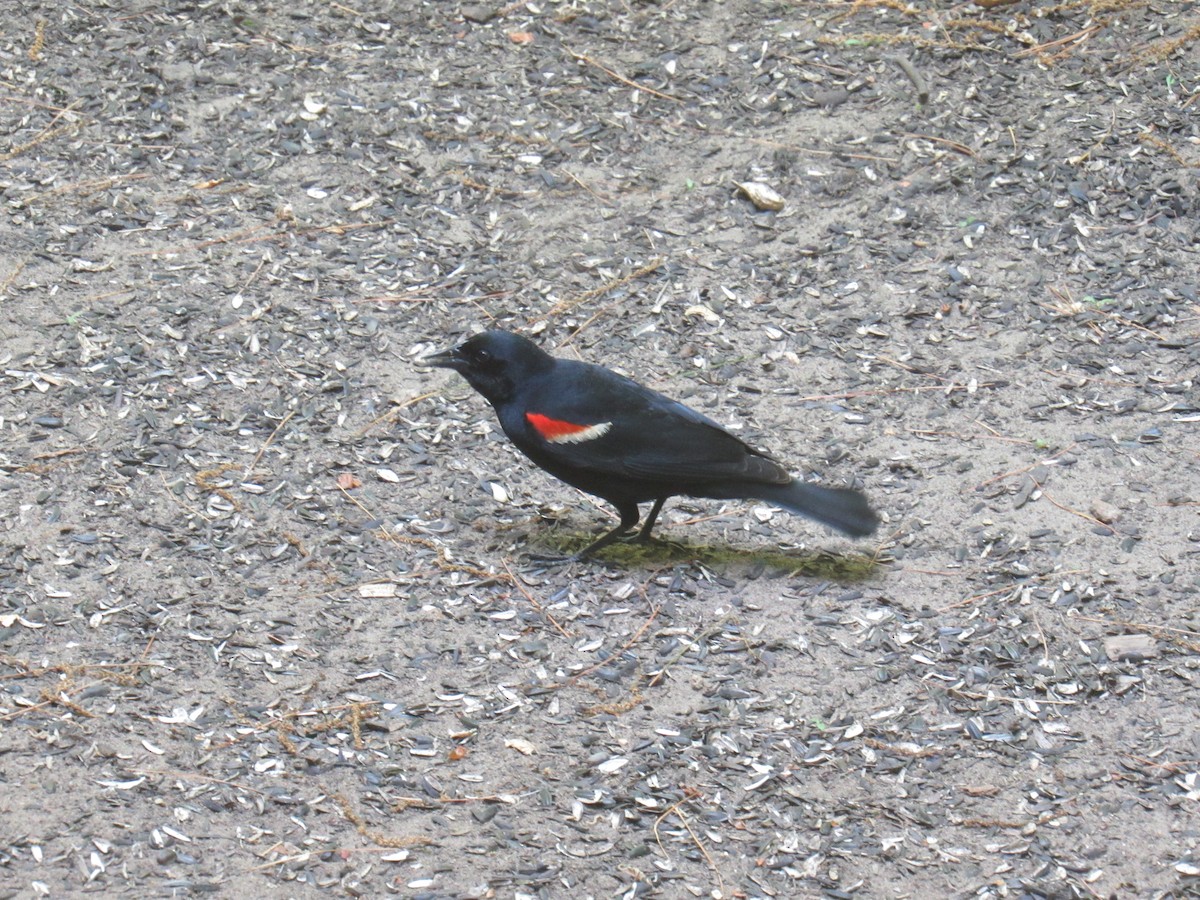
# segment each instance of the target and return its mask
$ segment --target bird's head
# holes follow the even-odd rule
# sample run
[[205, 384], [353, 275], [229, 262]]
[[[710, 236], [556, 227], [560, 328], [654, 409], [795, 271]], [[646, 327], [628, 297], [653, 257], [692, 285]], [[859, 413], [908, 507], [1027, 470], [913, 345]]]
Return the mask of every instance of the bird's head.
[[513, 396], [516, 384], [550, 368], [555, 360], [529, 340], [519, 335], [502, 331], [488, 331], [474, 335], [455, 347], [422, 359], [421, 363], [455, 370], [492, 404], [504, 403]]

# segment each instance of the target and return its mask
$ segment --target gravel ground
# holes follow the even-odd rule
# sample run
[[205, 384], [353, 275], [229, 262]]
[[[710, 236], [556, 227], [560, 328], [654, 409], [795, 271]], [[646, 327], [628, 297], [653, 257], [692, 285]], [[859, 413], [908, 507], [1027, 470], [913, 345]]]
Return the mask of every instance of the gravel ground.
[[[34, 3], [0, 6], [0, 310], [0, 897], [137, 896], [501, 898], [1174, 897], [1200, 895], [1200, 610], [1200, 372], [1200, 9], [1192, 2], [679, 2], [397, 3]], [[612, 524], [611, 510], [534, 469], [504, 440], [487, 405], [454, 374], [420, 366], [420, 356], [489, 325], [523, 331], [556, 353], [605, 363], [696, 407], [815, 478], [862, 486], [886, 520], [876, 537], [855, 543], [760, 504], [674, 500], [648, 550], [617, 547], [591, 562], [548, 568], [531, 557], [578, 547]]]

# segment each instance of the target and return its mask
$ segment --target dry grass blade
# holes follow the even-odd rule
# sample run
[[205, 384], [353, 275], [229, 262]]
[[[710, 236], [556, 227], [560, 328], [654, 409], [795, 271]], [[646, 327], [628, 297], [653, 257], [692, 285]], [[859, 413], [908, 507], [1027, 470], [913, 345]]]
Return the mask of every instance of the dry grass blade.
[[347, 798], [340, 794], [334, 794], [333, 798], [338, 804], [345, 818], [353, 824], [358, 833], [380, 847], [389, 848], [403, 848], [421, 846], [429, 846], [434, 843], [433, 839], [425, 836], [410, 836], [398, 837], [384, 834], [369, 827], [364, 819], [353, 807]]
[[599, 62], [590, 56], [569, 51], [568, 52], [573, 58], [599, 69], [613, 79], [631, 88], [674, 103], [685, 103], [683, 99], [654, 89], [631, 80], [621, 75], [612, 69]]
[[[665, 260], [661, 258], [657, 258], [627, 274], [619, 277], [597, 288], [587, 291], [572, 299], [559, 302], [542, 316], [534, 320], [535, 322], [547, 321], [571, 311], [578, 307], [654, 272], [662, 266]], [[571, 340], [567, 339], [560, 345], [559, 350]]]
[[75, 100], [57, 112], [46, 126], [35, 136], [27, 142], [15, 146], [6, 152], [0, 154], [0, 162], [8, 161], [16, 158], [43, 144], [63, 135], [71, 133], [84, 126], [83, 119], [59, 123], [59, 121], [81, 105], [83, 101]]
[[502, 565], [510, 581], [537, 612], [548, 620], [560, 634], [570, 639], [574, 635], [565, 629], [551, 614], [546, 611], [533, 595], [515, 575], [507, 561], [503, 560]]
[[655, 819], [653, 831], [656, 840], [661, 851], [669, 858], [670, 855], [663, 843], [660, 828], [665, 819], [673, 815], [678, 819], [688, 834], [696, 848], [700, 851], [711, 873], [716, 881], [718, 895], [724, 895], [724, 881], [719, 868], [706, 847], [694, 830], [680, 807], [699, 796], [694, 792], [685, 788], [685, 796]]

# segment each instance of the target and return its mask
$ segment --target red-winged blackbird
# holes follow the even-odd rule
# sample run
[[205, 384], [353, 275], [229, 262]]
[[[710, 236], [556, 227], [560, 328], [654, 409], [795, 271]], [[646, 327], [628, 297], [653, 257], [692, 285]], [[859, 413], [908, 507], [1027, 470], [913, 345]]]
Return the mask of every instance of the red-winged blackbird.
[[531, 461], [563, 481], [615, 505], [621, 524], [575, 555], [580, 559], [630, 532], [639, 520], [638, 503], [653, 501], [652, 509], [636, 538], [646, 540], [667, 497], [678, 495], [718, 499], [754, 498], [809, 517], [855, 537], [873, 533], [879, 521], [862, 492], [797, 482], [777, 461], [751, 447], [700, 413], [600, 366], [550, 356], [524, 337], [503, 331], [489, 331], [472, 336], [457, 347], [423, 359], [423, 363], [456, 370], [491, 403], [507, 436]]

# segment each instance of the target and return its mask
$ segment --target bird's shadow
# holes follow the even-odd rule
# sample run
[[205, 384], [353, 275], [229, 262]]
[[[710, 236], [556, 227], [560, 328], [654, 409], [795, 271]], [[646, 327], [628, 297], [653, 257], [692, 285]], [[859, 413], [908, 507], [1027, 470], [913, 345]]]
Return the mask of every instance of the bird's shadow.
[[[684, 563], [698, 563], [717, 571], [809, 577], [847, 583], [868, 581], [879, 573], [882, 565], [875, 556], [863, 553], [840, 553], [819, 549], [791, 552], [759, 547], [738, 547], [725, 544], [694, 544], [652, 538], [648, 541], [623, 540], [604, 548], [586, 560], [623, 569], [643, 569], [668, 567]], [[536, 540], [567, 558], [587, 546], [593, 536], [557, 532]]]

